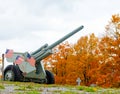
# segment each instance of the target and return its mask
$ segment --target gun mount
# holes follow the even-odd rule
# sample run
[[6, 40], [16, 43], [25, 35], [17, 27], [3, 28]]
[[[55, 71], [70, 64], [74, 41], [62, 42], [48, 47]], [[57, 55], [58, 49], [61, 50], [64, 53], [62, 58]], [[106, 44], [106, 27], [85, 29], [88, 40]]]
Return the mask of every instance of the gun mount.
[[[21, 57], [22, 57], [23, 61], [22, 59], [22, 63], [19, 64], [19, 63], [15, 65], [11, 65], [7, 66], [5, 70], [4, 71], [4, 80], [21, 80], [23, 77], [27, 79], [27, 80], [31, 80], [31, 79], [36, 82], [38, 82], [52, 84], [54, 83], [54, 77], [52, 73], [46, 70], [44, 70], [44, 68], [41, 62], [41, 60], [42, 60], [53, 53], [52, 50], [53, 48], [61, 43], [65, 40], [67, 39], [82, 29], [83, 29], [84, 26], [81, 26], [79, 27], [66, 35], [49, 46], [47, 45], [49, 44], [46, 44], [42, 46], [38, 49], [30, 54], [29, 53], [30, 57], [29, 55], [30, 58], [33, 57], [35, 61], [35, 66], [32, 66], [28, 60], [27, 62], [28, 52], [24, 53], [14, 52], [12, 57], [8, 58], [10, 57], [6, 57], [6, 60], [9, 62], [15, 62], [17, 57], [18, 60], [18, 56]], [[10, 72], [12, 74], [10, 75], [14, 75], [13, 76], [9, 76]], [[18, 72], [20, 73], [17, 73]]]

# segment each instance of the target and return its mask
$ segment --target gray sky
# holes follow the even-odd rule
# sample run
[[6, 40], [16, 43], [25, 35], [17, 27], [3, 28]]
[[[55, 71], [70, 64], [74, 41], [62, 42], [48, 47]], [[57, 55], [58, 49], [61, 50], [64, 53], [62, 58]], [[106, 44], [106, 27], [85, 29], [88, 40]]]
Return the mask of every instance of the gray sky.
[[23, 52], [27, 51], [30, 52], [35, 50], [46, 43], [50, 44], [57, 40], [66, 34], [70, 32], [75, 29], [81, 25], [84, 25], [84, 29], [73, 36], [68, 40], [67, 41], [74, 43], [82, 36], [87, 35], [85, 34], [90, 34], [93, 32], [98, 36], [99, 34], [99, 36], [104, 33], [105, 29], [104, 27], [108, 24], [108, 22], [113, 14], [117, 14], [120, 13], [120, 0], [0, 0], [0, 50], [0, 54], [5, 52], [6, 48], [12, 49], [15, 51]]

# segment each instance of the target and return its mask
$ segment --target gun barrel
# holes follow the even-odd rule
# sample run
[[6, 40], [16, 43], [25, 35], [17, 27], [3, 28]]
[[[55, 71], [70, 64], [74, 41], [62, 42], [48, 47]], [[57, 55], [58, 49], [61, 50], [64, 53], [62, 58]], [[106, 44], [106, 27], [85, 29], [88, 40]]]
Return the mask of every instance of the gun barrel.
[[53, 48], [62, 42], [76, 33], [82, 29], [83, 29], [84, 26], [81, 26], [71, 32], [60, 39], [51, 45], [46, 48], [48, 49], [52, 49]]
[[82, 29], [83, 29], [84, 26], [81, 26], [79, 27], [66, 35], [54, 43], [49, 46], [48, 46], [42, 50], [40, 51], [41, 50], [37, 50], [35, 54], [32, 54], [33, 56], [36, 60], [37, 61], [39, 61], [43, 59], [49, 55], [53, 53], [47, 52], [48, 50], [52, 50], [52, 48], [53, 48], [62, 42], [76, 33]]
[[48, 50], [45, 52], [37, 58], [36, 57], [36, 61], [37, 61], [41, 60], [45, 58], [51, 54], [52, 54], [52, 50]]
[[49, 45], [47, 43], [45, 44], [35, 51], [30, 55], [34, 55], [39, 52], [43, 49], [47, 47]]

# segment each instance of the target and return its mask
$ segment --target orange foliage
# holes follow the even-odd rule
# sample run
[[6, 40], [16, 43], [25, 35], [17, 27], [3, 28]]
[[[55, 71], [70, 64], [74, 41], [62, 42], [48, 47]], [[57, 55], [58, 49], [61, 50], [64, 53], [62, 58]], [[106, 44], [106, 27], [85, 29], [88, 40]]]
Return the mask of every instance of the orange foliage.
[[[70, 84], [74, 85], [76, 84], [76, 80], [79, 76], [81, 80], [81, 85], [87, 85], [96, 84], [100, 86], [107, 87], [120, 87], [120, 29], [118, 26], [120, 22], [120, 16], [118, 15], [113, 15], [111, 21], [107, 26], [107, 32], [110, 32], [109, 36], [108, 34], [100, 39], [98, 38], [93, 34], [89, 35], [91, 36], [86, 36], [82, 37], [78, 40], [76, 44], [73, 45], [68, 43], [69, 42], [63, 43], [61, 44], [54, 49], [56, 52], [44, 60], [45, 68], [48, 68], [48, 61], [49, 63], [49, 69], [55, 74], [56, 84]], [[112, 28], [113, 32], [109, 31], [109, 28]], [[113, 35], [111, 38], [110, 34], [114, 34]]]
[[119, 14], [115, 15], [117, 14], [113, 15], [112, 16], [111, 22], [114, 23], [119, 23], [120, 21], [120, 15]]

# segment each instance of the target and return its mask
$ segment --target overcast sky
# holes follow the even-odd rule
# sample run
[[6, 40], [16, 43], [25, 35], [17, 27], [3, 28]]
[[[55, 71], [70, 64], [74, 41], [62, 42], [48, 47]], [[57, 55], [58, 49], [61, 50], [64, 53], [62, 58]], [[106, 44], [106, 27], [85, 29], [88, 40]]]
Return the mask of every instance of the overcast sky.
[[0, 0], [0, 54], [6, 52], [4, 51], [8, 48], [18, 52], [23, 52], [27, 51], [30, 52], [35, 50], [46, 43], [50, 44], [57, 40], [66, 34], [72, 31], [78, 27], [82, 25], [84, 25], [84, 29], [79, 32], [73, 36], [69, 39], [69, 43], [73, 42], [73, 43], [77, 41], [80, 37], [85, 35], [88, 34], [94, 33], [98, 36], [99, 34], [99, 36], [105, 32], [105, 27], [113, 14], [117, 14], [120, 13], [120, 0]]

